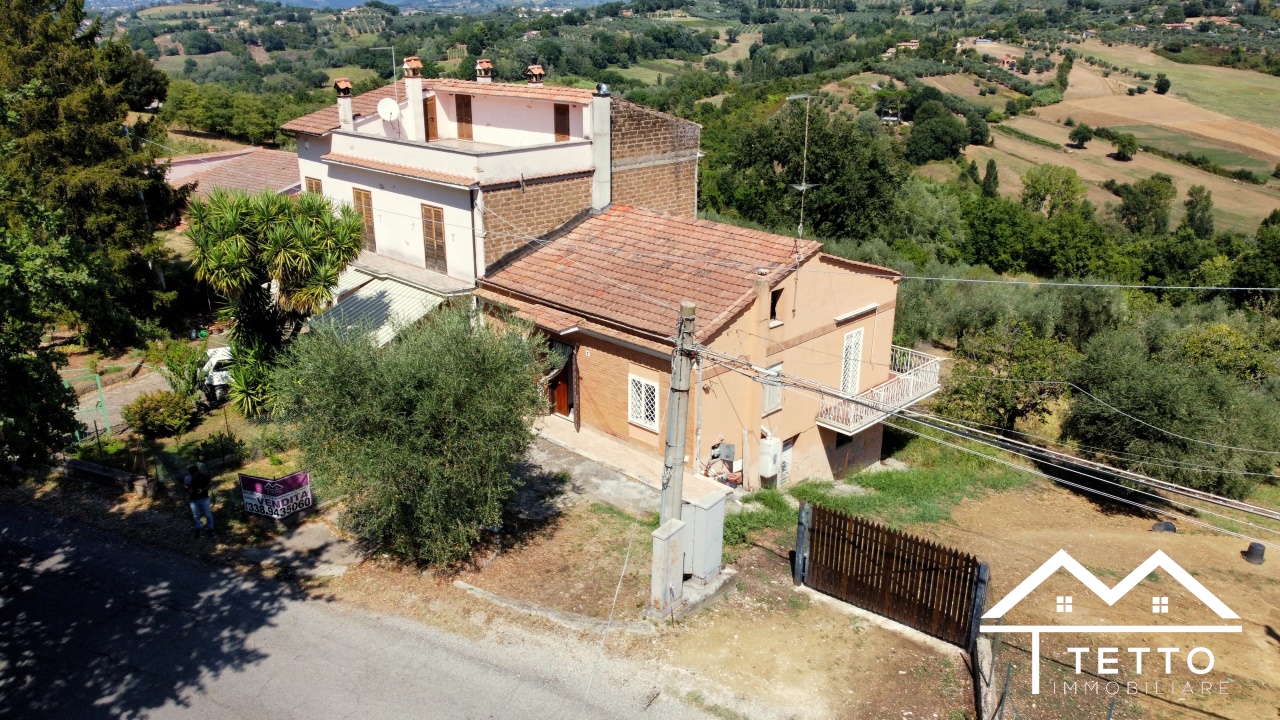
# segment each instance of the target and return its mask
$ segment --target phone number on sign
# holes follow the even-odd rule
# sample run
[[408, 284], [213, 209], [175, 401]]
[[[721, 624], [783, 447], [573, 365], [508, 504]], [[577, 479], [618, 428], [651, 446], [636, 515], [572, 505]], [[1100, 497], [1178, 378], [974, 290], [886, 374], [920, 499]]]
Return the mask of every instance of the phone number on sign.
[[280, 497], [271, 497], [255, 493], [244, 493], [245, 511], [277, 518], [282, 518], [311, 506], [313, 502], [310, 487], [301, 489]]

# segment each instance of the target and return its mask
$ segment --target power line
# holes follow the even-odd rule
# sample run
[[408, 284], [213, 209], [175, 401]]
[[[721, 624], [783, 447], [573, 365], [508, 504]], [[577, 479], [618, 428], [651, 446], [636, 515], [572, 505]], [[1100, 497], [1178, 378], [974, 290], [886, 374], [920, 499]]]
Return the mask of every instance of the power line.
[[1024, 467], [1003, 459], [994, 457], [914, 430], [886, 422], [891, 427], [998, 463], [1074, 488], [1149, 511], [1157, 515], [1170, 515], [1210, 530], [1233, 536], [1246, 541], [1257, 542], [1275, 548], [1280, 547], [1275, 544], [1218, 527], [1212, 524], [1175, 512], [1159, 510], [1137, 502], [1113, 495], [1106, 492], [1054, 477], [1040, 471]]
[[[721, 365], [750, 378], [758, 381], [758, 375], [749, 375], [741, 369], [732, 365], [737, 364], [746, 365], [754, 372], [766, 375], [780, 384], [784, 384], [794, 389], [811, 392], [821, 395], [831, 396], [853, 403], [863, 405], [887, 416], [891, 415], [922, 424], [940, 431], [963, 437], [954, 431], [924, 422], [918, 419], [908, 417], [904, 415], [905, 410], [891, 407], [884, 409], [868, 401], [836, 392], [819, 384], [797, 378], [775, 371], [762, 370], [740, 359], [722, 355], [703, 347], [699, 347], [698, 351], [712, 356], [712, 362]], [[1100, 477], [1093, 476], [1076, 469], [1067, 467], [1050, 462], [1049, 464], [1060, 469], [1080, 475], [1091, 480], [1104, 482], [1131, 492], [1138, 492], [1168, 503], [1187, 507], [1196, 512], [1201, 512], [1216, 516], [1232, 522], [1238, 522], [1270, 532], [1280, 533], [1280, 532], [1246, 521], [1224, 515], [1176, 501], [1148, 492], [1127, 487], [1117, 482]], [[1012, 463], [980, 453], [974, 453], [1014, 467], [1035, 473], [1052, 480], [1087, 491], [1096, 493], [1147, 509], [1153, 512], [1159, 512], [1152, 508], [1104, 493], [1100, 491], [1046, 475], [1038, 472], [1027, 469]], [[1037, 459], [1007, 448], [1003, 448], [990, 442], [970, 437], [968, 439], [1035, 461]], [[1151, 484], [1142, 481], [1151, 479], [1131, 476], [1120, 473], [1130, 480], [1144, 484]], [[1170, 484], [1164, 484], [1171, 487], [1160, 487], [1166, 491], [1189, 490]], [[1188, 516], [1187, 521], [1221, 530], [1215, 526], [1196, 521]], [[1249, 509], [1231, 505], [1226, 506], [1244, 512], [1250, 512]], [[1253, 538], [1222, 530], [1238, 537], [1253, 540]], [[1206, 497], [1192, 496], [1197, 499], [1211, 501]], [[716, 357], [725, 359], [730, 362], [717, 362]], [[1216, 498], [1206, 493], [1202, 495]], [[1269, 514], [1264, 517], [1275, 517]], [[899, 427], [891, 424], [890, 427]]]

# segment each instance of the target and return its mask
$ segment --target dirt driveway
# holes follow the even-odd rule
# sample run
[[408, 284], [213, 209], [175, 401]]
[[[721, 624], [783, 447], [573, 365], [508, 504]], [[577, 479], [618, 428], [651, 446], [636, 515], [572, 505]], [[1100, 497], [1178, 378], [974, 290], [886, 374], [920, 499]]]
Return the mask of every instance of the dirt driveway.
[[[1239, 615], [1243, 630], [1240, 634], [1108, 633], [1042, 635], [1041, 644], [1041, 695], [1030, 695], [1030, 646], [1027, 634], [1010, 635], [998, 659], [1002, 671], [1012, 666], [1012, 686], [1021, 718], [1103, 718], [1111, 699], [1104, 690], [1107, 681], [1138, 683], [1136, 694], [1119, 693], [1116, 717], [1259, 718], [1277, 717], [1280, 704], [1280, 563], [1273, 559], [1260, 566], [1244, 563], [1239, 554], [1247, 543], [1232, 537], [1182, 526], [1175, 534], [1150, 532], [1155, 518], [1119, 513], [1059, 487], [1038, 484], [1023, 490], [993, 495], [958, 506], [950, 523], [915, 527], [911, 530], [973, 553], [992, 566], [992, 583], [988, 609], [1060, 549], [1065, 550], [1108, 586], [1113, 586], [1157, 550], [1162, 550]], [[1011, 611], [1003, 623], [1021, 625], [1208, 625], [1225, 623], [1164, 571], [1153, 572], [1111, 608], [1061, 569]], [[1187, 670], [1186, 655], [1195, 647], [1207, 647], [1216, 658], [1211, 672], [1201, 675]], [[1116, 675], [1098, 675], [1096, 647], [1119, 647]], [[1101, 682], [1099, 693], [1053, 694], [1063, 682]], [[1137, 673], [1129, 647], [1152, 647], [1141, 674]], [[1164, 658], [1154, 652], [1159, 647], [1181, 648], [1172, 658], [1172, 674], [1164, 674]], [[1082, 659], [1082, 675], [1075, 675], [1074, 656], [1067, 647], [1095, 648]], [[1058, 597], [1073, 597], [1070, 619], [1057, 611]], [[1153, 615], [1153, 598], [1167, 598], [1167, 613]], [[1205, 656], [1200, 653], [1195, 662], [1203, 669]], [[1211, 683], [1212, 693], [1205, 692], [1201, 683]]]

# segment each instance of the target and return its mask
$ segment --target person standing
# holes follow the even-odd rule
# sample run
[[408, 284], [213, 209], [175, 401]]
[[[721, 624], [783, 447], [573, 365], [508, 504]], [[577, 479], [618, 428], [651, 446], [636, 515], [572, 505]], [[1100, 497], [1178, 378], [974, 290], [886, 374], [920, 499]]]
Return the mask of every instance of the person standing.
[[[195, 524], [193, 533], [198, 538], [203, 530], [211, 536], [215, 534], [214, 520], [211, 508], [210, 491], [212, 484], [212, 479], [197, 466], [193, 465], [188, 468], [188, 472], [184, 479], [184, 485], [188, 493], [190, 506]], [[202, 515], [206, 523], [202, 527]]]

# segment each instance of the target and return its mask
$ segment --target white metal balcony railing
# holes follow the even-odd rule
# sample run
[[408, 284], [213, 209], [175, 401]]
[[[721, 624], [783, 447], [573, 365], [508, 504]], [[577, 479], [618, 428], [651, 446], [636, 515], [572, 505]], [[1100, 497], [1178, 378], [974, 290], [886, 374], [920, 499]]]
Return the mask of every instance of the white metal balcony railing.
[[891, 352], [891, 378], [885, 382], [856, 395], [856, 401], [824, 396], [817, 418], [817, 424], [844, 434], [852, 435], [887, 417], [893, 411], [907, 407], [935, 393], [939, 388], [939, 372], [941, 359], [903, 347], [893, 346]]

